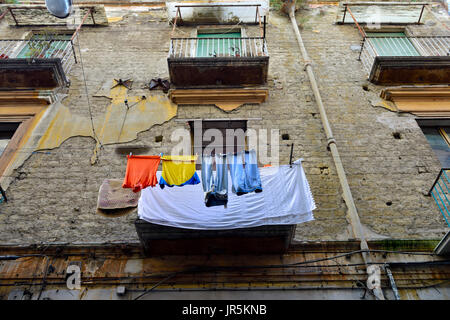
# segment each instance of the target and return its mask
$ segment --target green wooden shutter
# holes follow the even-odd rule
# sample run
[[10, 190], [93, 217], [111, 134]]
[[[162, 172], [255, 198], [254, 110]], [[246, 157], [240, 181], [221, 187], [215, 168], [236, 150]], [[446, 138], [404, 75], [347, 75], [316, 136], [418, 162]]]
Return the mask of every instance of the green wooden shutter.
[[[239, 56], [241, 51], [241, 32], [234, 32], [232, 33], [212, 33], [198, 34], [196, 37], [200, 39], [197, 42], [197, 51], [196, 56], [199, 57], [229, 56]], [[214, 39], [203, 39], [201, 38], [216, 38]]]
[[382, 56], [418, 56], [420, 55], [413, 45], [403, 32], [399, 32], [397, 33], [366, 33], [367, 39], [373, 46], [377, 52], [377, 55]]

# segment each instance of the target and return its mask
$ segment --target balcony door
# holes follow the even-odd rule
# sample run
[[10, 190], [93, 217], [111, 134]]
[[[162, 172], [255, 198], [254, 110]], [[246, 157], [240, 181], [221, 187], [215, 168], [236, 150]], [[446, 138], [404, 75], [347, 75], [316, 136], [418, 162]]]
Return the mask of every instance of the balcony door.
[[372, 44], [378, 56], [420, 56], [419, 52], [416, 49], [411, 42], [406, 36], [404, 32], [366, 32], [367, 40]]
[[197, 33], [197, 46], [196, 57], [212, 57], [241, 56], [241, 31], [236, 32], [222, 33]]
[[72, 34], [58, 34], [54, 35], [35, 34], [31, 38], [22, 49], [16, 58], [47, 58], [62, 57], [62, 54], [69, 44]]

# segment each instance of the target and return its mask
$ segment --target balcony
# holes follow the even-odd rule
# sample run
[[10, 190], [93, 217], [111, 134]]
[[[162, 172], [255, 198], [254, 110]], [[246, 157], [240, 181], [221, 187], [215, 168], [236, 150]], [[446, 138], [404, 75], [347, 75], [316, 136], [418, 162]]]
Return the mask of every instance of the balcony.
[[145, 252], [150, 255], [171, 254], [215, 254], [219, 253], [226, 254], [236, 254], [249, 253], [258, 254], [283, 253], [287, 251], [295, 233], [296, 225], [271, 225], [248, 228], [221, 230], [192, 230], [159, 225], [147, 222], [138, 218], [135, 222], [136, 230]]
[[446, 84], [450, 83], [450, 36], [418, 37], [394, 36], [379, 36], [375, 37], [365, 37], [363, 41], [360, 57], [361, 61], [370, 81], [375, 84], [384, 85], [423, 84]]
[[176, 86], [182, 87], [201, 86], [228, 86], [251, 85], [262, 85], [266, 83], [267, 77], [269, 58], [266, 41], [264, 37], [215, 38], [208, 38], [172, 38], [170, 42], [170, 48], [168, 58], [168, 64], [171, 82]]
[[0, 40], [0, 89], [51, 89], [69, 84], [67, 76], [76, 60], [73, 46], [71, 40], [36, 40]]

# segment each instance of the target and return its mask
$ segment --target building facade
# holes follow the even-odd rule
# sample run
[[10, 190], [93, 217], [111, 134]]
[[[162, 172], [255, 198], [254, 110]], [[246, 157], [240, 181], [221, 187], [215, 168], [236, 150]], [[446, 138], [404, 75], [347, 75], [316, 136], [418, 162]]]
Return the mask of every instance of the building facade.
[[[449, 15], [440, 2], [425, 4], [317, 2], [297, 3], [297, 11], [289, 16], [291, 2], [235, 1], [210, 3], [131, 1], [104, 4], [85, 0], [65, 21], [52, 17], [41, 4], [3, 4], [0, 25], [0, 110], [3, 152], [0, 162], [3, 201], [0, 205], [1, 299], [136, 299], [174, 298], [289, 299], [449, 299], [446, 237], [449, 227], [446, 162], [450, 151], [447, 133], [450, 104]], [[169, 154], [178, 143], [173, 134], [178, 130], [189, 131], [192, 154], [200, 154], [204, 146], [192, 128], [201, 119], [204, 128], [253, 130], [266, 133], [269, 152], [278, 153], [279, 165], [287, 165], [300, 158], [317, 208], [313, 212], [314, 220], [282, 227], [273, 225], [211, 233], [162, 227], [138, 219], [137, 208], [118, 214], [104, 214], [96, 208], [103, 179], [124, 179], [128, 155]], [[81, 287], [67, 288], [70, 265], [81, 267]], [[367, 279], [372, 276], [371, 266], [381, 274], [374, 291]], [[312, 86], [311, 73], [316, 78], [318, 91]], [[302, 35], [299, 41], [294, 24]], [[301, 51], [302, 41], [308, 57]]]

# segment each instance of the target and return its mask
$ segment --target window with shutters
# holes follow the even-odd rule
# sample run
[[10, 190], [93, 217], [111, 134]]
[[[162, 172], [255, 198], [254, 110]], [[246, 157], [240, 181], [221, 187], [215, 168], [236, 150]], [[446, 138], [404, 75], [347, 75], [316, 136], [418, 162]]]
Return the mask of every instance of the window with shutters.
[[198, 121], [196, 126], [194, 121], [190, 121], [189, 123], [191, 130], [191, 136], [193, 140], [193, 154], [202, 155], [202, 154], [213, 155], [216, 153], [232, 153], [242, 151], [246, 149], [247, 140], [245, 136], [247, 128], [247, 120], [211, 120], [207, 121]]
[[207, 57], [230, 56], [241, 56], [241, 31], [209, 33], [200, 33], [200, 30], [197, 36], [198, 40], [197, 45], [196, 57]]
[[419, 53], [411, 42], [407, 37], [404, 32], [366, 32], [367, 40], [372, 44], [376, 51], [379, 56], [419, 56]]

